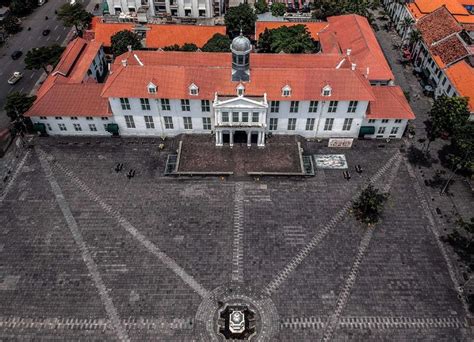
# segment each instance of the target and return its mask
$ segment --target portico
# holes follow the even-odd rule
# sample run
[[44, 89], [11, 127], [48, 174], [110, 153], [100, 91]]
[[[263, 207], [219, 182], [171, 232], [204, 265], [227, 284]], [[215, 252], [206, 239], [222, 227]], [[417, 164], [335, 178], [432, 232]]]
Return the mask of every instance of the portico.
[[246, 144], [249, 148], [252, 144], [256, 144], [260, 147], [265, 147], [265, 133], [263, 129], [256, 130], [252, 128], [244, 129], [240, 127], [238, 128], [226, 128], [216, 129], [216, 146], [223, 146], [227, 144], [232, 147], [235, 144]]

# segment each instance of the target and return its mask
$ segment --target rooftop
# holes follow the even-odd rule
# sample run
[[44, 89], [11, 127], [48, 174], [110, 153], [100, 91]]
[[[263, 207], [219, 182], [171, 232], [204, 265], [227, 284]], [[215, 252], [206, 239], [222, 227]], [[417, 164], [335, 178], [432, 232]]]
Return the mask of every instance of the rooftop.
[[470, 53], [469, 51], [458, 36], [459, 35], [453, 35], [431, 46], [430, 50], [431, 50], [432, 55], [439, 67], [444, 68], [449, 65], [458, 61], [463, 58], [467, 57]]
[[469, 97], [469, 108], [470, 112], [474, 112], [474, 86], [473, 88], [474, 80], [474, 69], [465, 59], [447, 68], [445, 72], [448, 77], [450, 81], [455, 87], [461, 96]]
[[445, 7], [454, 17], [459, 23], [474, 23], [474, 15], [470, 14], [468, 10], [462, 5], [473, 5], [473, 0], [416, 0], [411, 3], [407, 4], [407, 7], [413, 16], [416, 20], [420, 19], [426, 15], [431, 13], [441, 7]]
[[411, 120], [415, 118], [414, 114], [408, 103], [402, 90], [399, 86], [373, 86], [372, 89], [376, 100], [370, 103], [369, 110], [367, 116], [368, 119], [406, 119]]
[[417, 27], [422, 35], [425, 42], [429, 46], [449, 36], [462, 31], [462, 28], [456, 20], [448, 10], [444, 7], [441, 7], [436, 10], [420, 19], [416, 24]]

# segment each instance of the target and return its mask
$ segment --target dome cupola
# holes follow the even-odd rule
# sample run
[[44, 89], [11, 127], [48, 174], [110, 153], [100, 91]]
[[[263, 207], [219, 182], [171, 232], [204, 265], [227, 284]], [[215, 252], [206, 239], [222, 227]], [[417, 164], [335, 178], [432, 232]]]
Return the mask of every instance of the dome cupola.
[[234, 38], [232, 42], [230, 47], [232, 54], [232, 81], [240, 82], [241, 81], [249, 81], [250, 77], [249, 62], [250, 54], [252, 47], [249, 39], [243, 35], [242, 31], [241, 29], [240, 35]]

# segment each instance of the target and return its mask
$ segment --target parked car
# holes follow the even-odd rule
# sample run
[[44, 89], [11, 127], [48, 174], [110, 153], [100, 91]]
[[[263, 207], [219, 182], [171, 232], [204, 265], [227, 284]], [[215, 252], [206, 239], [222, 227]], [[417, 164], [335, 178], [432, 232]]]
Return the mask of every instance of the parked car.
[[43, 29], [42, 35], [44, 36], [48, 36], [50, 34], [51, 30], [49, 29], [45, 29], [44, 31]]
[[15, 71], [12, 76], [8, 79], [8, 83], [11, 85], [13, 85], [17, 83], [23, 76], [23, 74], [21, 72]]
[[20, 58], [23, 54], [22, 51], [18, 50], [14, 51], [11, 55], [11, 58], [14, 60], [16, 60]]

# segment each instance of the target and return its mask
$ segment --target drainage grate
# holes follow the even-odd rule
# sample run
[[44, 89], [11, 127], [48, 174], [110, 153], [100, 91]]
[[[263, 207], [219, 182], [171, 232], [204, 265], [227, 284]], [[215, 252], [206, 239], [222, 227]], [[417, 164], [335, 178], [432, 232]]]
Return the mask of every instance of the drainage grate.
[[176, 169], [177, 161], [177, 154], [169, 154], [167, 158], [164, 174], [167, 175], [169, 175], [175, 173]]
[[308, 175], [314, 176], [314, 167], [311, 155], [306, 155], [308, 156], [302, 156], [302, 157], [304, 172], [307, 176]]

